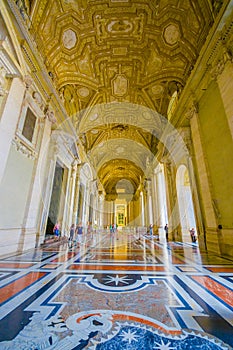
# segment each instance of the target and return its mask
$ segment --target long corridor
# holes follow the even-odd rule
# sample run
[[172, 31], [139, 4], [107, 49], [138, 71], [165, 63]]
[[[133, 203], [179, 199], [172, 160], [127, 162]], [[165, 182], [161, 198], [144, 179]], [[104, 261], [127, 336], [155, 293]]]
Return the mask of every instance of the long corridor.
[[159, 241], [158, 237], [119, 231], [114, 234], [100, 232], [86, 235], [81, 243], [70, 246], [67, 242], [53, 244], [21, 254], [5, 258], [0, 261], [1, 305], [0, 318], [0, 349], [35, 349], [64, 349], [94, 349], [98, 350], [139, 349], [153, 350], [186, 349], [233, 349], [233, 261], [210, 253], [206, 254], [200, 253], [198, 245], [190, 243], [170, 242]]

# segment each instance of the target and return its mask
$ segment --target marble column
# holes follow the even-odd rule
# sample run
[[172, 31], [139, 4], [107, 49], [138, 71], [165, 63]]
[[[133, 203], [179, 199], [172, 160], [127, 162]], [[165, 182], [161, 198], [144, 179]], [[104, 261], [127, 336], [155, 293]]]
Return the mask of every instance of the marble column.
[[[61, 199], [60, 208], [62, 208], [62, 212], [59, 213], [61, 218], [62, 218], [61, 229], [61, 234], [64, 235], [69, 235], [69, 230], [70, 224], [69, 226], [70, 206], [71, 193], [72, 183], [72, 168], [69, 168], [67, 178], [67, 182], [65, 188], [65, 199], [62, 203], [62, 197]], [[64, 176], [62, 186], [65, 185], [66, 178]], [[64, 202], [64, 208], [63, 208], [63, 204]]]
[[87, 226], [88, 222], [89, 211], [89, 207], [90, 191], [90, 187], [88, 182], [87, 181], [85, 186], [85, 190], [84, 199], [85, 197], [84, 203], [83, 220], [82, 220], [84, 224], [84, 226]]
[[72, 221], [75, 225], [79, 223], [77, 221], [78, 207], [79, 200], [80, 186], [80, 181], [79, 181], [81, 165], [77, 165], [76, 176], [75, 182], [74, 199], [73, 212], [72, 217]]
[[116, 224], [116, 204], [114, 200], [113, 203], [113, 209], [112, 207], [113, 212], [113, 216], [112, 223], [114, 223], [115, 226]]
[[142, 190], [140, 193], [140, 210], [141, 222], [141, 226], [143, 226], [144, 228], [145, 224], [145, 213], [144, 198], [144, 194]]
[[167, 217], [167, 211], [166, 198], [165, 185], [163, 179], [164, 175], [163, 174], [162, 166], [158, 165], [155, 171], [153, 176], [154, 180], [155, 195], [156, 205], [155, 211], [157, 228], [160, 229], [164, 227], [168, 220]]
[[48, 160], [46, 168], [47, 176], [47, 180], [42, 189], [42, 196], [43, 200], [42, 207], [42, 214], [41, 214], [39, 231], [40, 233], [41, 239], [44, 238], [46, 227], [48, 217], [49, 213], [49, 209], [51, 198], [53, 187], [54, 174], [55, 174], [56, 161], [58, 156], [59, 150], [57, 145], [55, 144], [50, 147], [49, 151]]
[[104, 195], [99, 195], [98, 207], [98, 211], [99, 215], [97, 222], [98, 222], [99, 228], [103, 228], [104, 216]]
[[153, 217], [152, 200], [152, 190], [151, 179], [147, 179], [147, 205], [148, 217], [147, 215], [148, 219], [147, 225], [148, 227], [151, 223], [153, 225], [154, 222]]
[[68, 225], [70, 228], [71, 224], [75, 224], [75, 221], [73, 221], [74, 209], [74, 205], [75, 199], [74, 201], [75, 191], [76, 182], [77, 168], [77, 160], [74, 160], [73, 165], [72, 163], [71, 178], [71, 186], [70, 193], [69, 210], [69, 214]]
[[18, 78], [14, 78], [11, 83], [10, 89], [7, 97], [4, 110], [0, 119], [0, 157], [1, 161], [0, 172], [0, 185], [2, 180], [6, 166], [13, 139], [15, 135], [17, 125], [20, 115], [21, 111], [21, 107], [24, 99], [26, 87], [22, 80]]
[[[193, 104], [187, 114], [187, 116], [190, 120], [191, 133], [193, 142], [194, 155], [198, 165], [197, 172], [199, 187], [199, 192], [203, 196], [198, 196], [201, 200], [202, 204], [203, 214], [205, 218], [205, 224], [204, 233], [202, 237], [200, 237], [199, 242], [200, 246], [204, 248], [207, 243], [208, 249], [220, 252], [218, 242], [216, 229], [217, 223], [214, 211], [211, 193], [209, 179], [208, 171], [206, 163], [206, 156], [203, 149], [199, 118], [197, 105], [193, 103]], [[209, 233], [206, 232], [209, 231]]]
[[177, 195], [176, 186], [176, 169], [174, 165], [168, 159], [164, 162], [164, 170], [166, 189], [166, 199], [168, 215], [169, 237], [169, 239], [182, 241], [182, 238], [180, 224], [180, 219], [179, 212]]
[[217, 81], [222, 99], [226, 116], [229, 126], [232, 137], [233, 139], [233, 101], [232, 97], [233, 85], [233, 57], [230, 47], [229, 49], [225, 44], [222, 48], [222, 56], [217, 65], [213, 66], [212, 75]]
[[43, 119], [39, 119], [39, 133], [38, 142], [40, 142], [40, 146], [38, 154], [38, 157], [35, 162], [34, 171], [34, 175], [26, 212], [23, 225], [24, 233], [24, 237], [21, 241], [21, 249], [23, 250], [27, 249], [27, 245], [31, 246], [30, 241], [35, 241], [34, 246], [38, 246], [39, 244], [43, 242], [44, 234], [40, 229], [38, 221], [38, 216], [40, 219], [42, 212], [39, 211], [42, 209], [43, 203], [40, 202], [43, 201], [43, 184], [45, 180], [46, 174], [46, 164], [48, 153], [48, 146], [50, 138], [51, 128], [51, 122], [47, 116]]

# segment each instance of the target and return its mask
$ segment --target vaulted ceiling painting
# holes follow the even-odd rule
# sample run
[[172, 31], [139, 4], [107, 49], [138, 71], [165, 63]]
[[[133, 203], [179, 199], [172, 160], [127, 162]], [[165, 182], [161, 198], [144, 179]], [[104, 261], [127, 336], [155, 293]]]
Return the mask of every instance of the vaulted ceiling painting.
[[156, 156], [162, 121], [158, 114], [167, 119], [168, 105], [175, 91], [180, 95], [194, 65], [213, 21], [213, 17], [210, 1], [194, 0], [81, 0], [41, 0], [27, 8], [31, 20], [30, 31], [67, 112], [88, 154], [107, 193], [114, 192], [118, 182], [124, 179], [129, 180], [135, 192], [144, 174], [148, 157]]

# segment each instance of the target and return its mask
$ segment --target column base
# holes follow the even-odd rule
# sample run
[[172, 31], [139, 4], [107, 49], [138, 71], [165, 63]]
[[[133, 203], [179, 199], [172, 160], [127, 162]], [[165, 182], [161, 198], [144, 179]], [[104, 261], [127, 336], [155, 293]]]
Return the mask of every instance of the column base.
[[220, 238], [218, 230], [215, 228], [206, 228], [206, 247], [208, 252], [213, 252], [218, 255], [221, 255], [221, 250], [219, 238], [220, 240]]

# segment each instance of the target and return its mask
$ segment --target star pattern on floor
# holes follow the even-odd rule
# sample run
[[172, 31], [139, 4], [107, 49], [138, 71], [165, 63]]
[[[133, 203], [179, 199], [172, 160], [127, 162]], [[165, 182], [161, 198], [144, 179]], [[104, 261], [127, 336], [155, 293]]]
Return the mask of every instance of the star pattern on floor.
[[33, 250], [0, 260], [0, 301], [1, 305], [0, 322], [0, 350], [26, 349], [30, 346], [39, 349], [45, 348], [49, 350], [61, 349], [72, 350], [76, 347], [80, 350], [84, 349], [107, 350], [140, 350], [144, 348], [148, 350], [172, 350], [180, 347], [213, 350], [233, 349], [232, 331], [233, 327], [232, 314], [233, 286], [233, 263], [231, 259], [201, 252], [197, 246], [180, 242], [161, 243], [141, 237], [140, 245], [136, 244], [137, 237], [122, 235], [117, 242], [117, 250], [107, 244], [110, 235], [101, 234], [99, 239], [93, 241], [84, 239], [82, 247], [74, 246], [71, 252], [67, 243]]
[[114, 276], [109, 276], [109, 275], [105, 278], [102, 279], [106, 281], [105, 283], [108, 284], [114, 282], [116, 286], [118, 286], [120, 282], [121, 283], [128, 285], [130, 283], [127, 281], [131, 281], [133, 280], [127, 277], [129, 276], [121, 276], [120, 278], [118, 274]]

